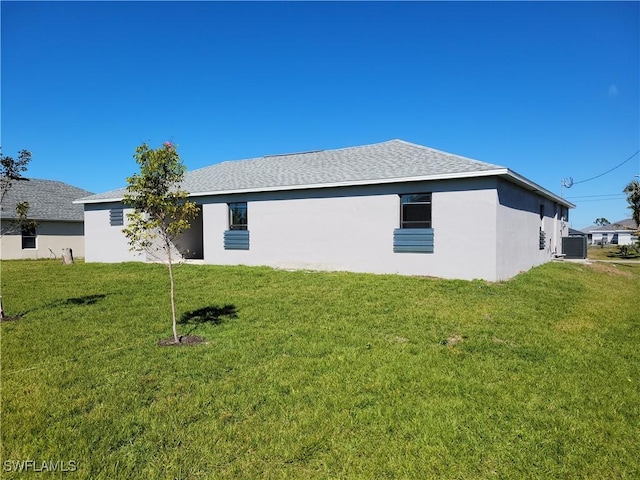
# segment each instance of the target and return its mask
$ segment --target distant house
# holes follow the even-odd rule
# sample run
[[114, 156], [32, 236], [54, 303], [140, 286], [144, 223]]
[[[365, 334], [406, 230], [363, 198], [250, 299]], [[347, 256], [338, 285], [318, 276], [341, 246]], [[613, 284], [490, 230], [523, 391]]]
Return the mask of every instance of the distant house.
[[[221, 163], [186, 173], [183, 185], [201, 212], [177, 246], [206, 263], [232, 265], [260, 265], [291, 269], [336, 270], [433, 276], [448, 278], [502, 280], [547, 261], [561, 253], [561, 237], [568, 233], [568, 212], [574, 205], [509, 169], [399, 140], [341, 149], [277, 155]], [[86, 262], [148, 261], [146, 256], [130, 252], [121, 229], [126, 224], [128, 208], [122, 203], [123, 189], [79, 199], [85, 210]]]
[[578, 236], [579, 237], [584, 237], [588, 235], [585, 232], [569, 227], [568, 231], [568, 235], [572, 237]]
[[637, 242], [637, 227], [633, 219], [629, 218], [612, 223], [608, 225], [600, 226], [593, 225], [582, 230], [587, 234], [588, 242], [592, 245], [612, 244], [617, 245], [629, 245]]
[[[71, 248], [75, 257], [84, 257], [84, 219], [82, 206], [72, 203], [77, 197], [90, 195], [91, 192], [58, 181], [34, 179], [15, 180], [3, 200], [1, 222], [2, 233], [0, 259], [31, 259], [60, 257], [64, 248]], [[15, 208], [17, 203], [23, 201], [29, 202], [28, 218], [35, 221], [35, 226], [15, 228], [16, 213]]]

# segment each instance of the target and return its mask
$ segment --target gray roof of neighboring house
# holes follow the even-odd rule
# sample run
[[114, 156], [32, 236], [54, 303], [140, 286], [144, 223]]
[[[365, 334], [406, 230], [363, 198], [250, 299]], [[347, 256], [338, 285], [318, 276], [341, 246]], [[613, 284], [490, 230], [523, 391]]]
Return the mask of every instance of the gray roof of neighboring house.
[[2, 203], [2, 218], [16, 219], [15, 207], [17, 203], [25, 201], [29, 203], [28, 218], [33, 220], [48, 221], [84, 221], [83, 205], [74, 204], [73, 201], [81, 197], [85, 197], [93, 193], [59, 181], [35, 179], [12, 180], [12, 185], [5, 196]]
[[601, 232], [617, 232], [635, 230], [638, 228], [632, 218], [629, 218], [610, 223], [610, 224], [602, 226], [592, 225], [581, 230], [586, 233]]
[[[386, 183], [390, 182], [442, 178], [455, 178], [491, 174], [509, 174], [525, 183], [531, 183], [504, 167], [479, 161], [400, 140], [393, 140], [381, 143], [330, 150], [324, 150], [267, 156], [244, 160], [222, 162], [211, 166], [187, 172], [181, 187], [193, 196], [248, 191], [277, 190], [348, 185]], [[112, 200], [120, 200], [127, 190], [122, 188], [81, 199], [80, 203], [96, 203]]]

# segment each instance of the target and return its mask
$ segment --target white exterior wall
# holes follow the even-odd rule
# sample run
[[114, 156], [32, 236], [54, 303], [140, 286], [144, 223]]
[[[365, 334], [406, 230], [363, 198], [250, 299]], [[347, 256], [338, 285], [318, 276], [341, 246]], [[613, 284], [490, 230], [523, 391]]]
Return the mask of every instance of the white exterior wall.
[[[85, 262], [106, 262], [145, 261], [145, 255], [134, 252], [131, 252], [126, 238], [122, 232], [123, 226], [110, 226], [110, 208], [122, 208], [121, 204], [116, 203], [106, 204], [89, 204], [85, 205], [84, 221], [85, 227]], [[127, 220], [126, 215], [132, 209], [124, 209], [124, 222], [126, 226]]]
[[[335, 270], [377, 273], [394, 273], [468, 279], [480, 278], [495, 279], [495, 246], [496, 197], [494, 191], [486, 188], [487, 180], [474, 180], [364, 187], [315, 191], [255, 195], [245, 197], [211, 198], [203, 207], [204, 263], [224, 264], [265, 265], [278, 268], [299, 269]], [[400, 193], [418, 193], [432, 192], [432, 216], [434, 232], [434, 253], [393, 253], [393, 233], [400, 223]], [[224, 232], [228, 227], [227, 201], [248, 201], [248, 229], [250, 233], [250, 250], [224, 250]]]
[[[495, 177], [476, 178], [408, 183], [192, 197], [193, 201], [202, 206], [202, 214], [194, 230], [184, 239], [196, 253], [201, 250], [204, 263], [226, 265], [251, 265], [290, 269], [335, 270], [376, 273], [391, 273], [463, 279], [503, 280], [550, 260], [555, 252], [560, 253], [561, 237], [568, 234], [567, 222], [562, 222], [560, 206], [528, 190]], [[393, 253], [394, 230], [400, 226], [400, 195], [404, 193], [432, 193], [432, 224], [434, 232], [434, 253]], [[120, 204], [85, 204], [86, 262], [146, 261], [144, 256], [130, 252], [121, 227], [109, 227], [109, 208], [121, 208]], [[228, 228], [228, 202], [244, 202], [248, 203], [249, 250], [225, 250], [224, 233]], [[539, 249], [539, 229], [541, 225], [546, 233], [545, 248]], [[540, 204], [545, 204], [545, 219], [540, 219]], [[202, 249], [197, 239], [200, 234]]]
[[[85, 256], [83, 229], [83, 222], [68, 222], [38, 221], [36, 228], [36, 249], [22, 249], [22, 239], [21, 232], [10, 234], [3, 234], [0, 245], [0, 258], [4, 260], [17, 259], [28, 259], [61, 258], [63, 248], [71, 248], [73, 253], [74, 257], [81, 258]], [[4, 225], [9, 223], [3, 221], [3, 232], [10, 227]]]
[[[521, 272], [548, 261], [556, 254], [561, 254], [562, 242], [561, 238], [568, 235], [568, 222], [566, 217], [563, 222], [562, 213], [568, 210], [534, 193], [500, 179], [497, 183], [498, 207], [496, 228], [497, 236], [496, 248], [497, 252], [497, 280], [509, 279]], [[545, 235], [545, 247], [540, 250], [539, 234], [541, 225]], [[540, 205], [544, 205], [544, 219], [540, 218]]]
[[616, 245], [630, 245], [634, 243], [634, 236], [632, 231], [626, 231], [620, 232], [611, 231], [607, 232], [594, 232], [593, 231], [591, 245], [599, 245], [603, 238], [603, 233], [608, 234], [605, 240], [605, 244], [609, 244], [613, 243], [614, 235], [617, 234], [617, 241]]

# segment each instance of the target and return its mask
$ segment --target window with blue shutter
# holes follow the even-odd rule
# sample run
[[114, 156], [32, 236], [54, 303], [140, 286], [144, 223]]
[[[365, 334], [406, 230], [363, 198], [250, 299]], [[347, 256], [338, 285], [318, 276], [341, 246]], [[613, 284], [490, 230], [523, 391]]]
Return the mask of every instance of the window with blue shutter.
[[400, 228], [394, 230], [393, 243], [393, 248], [395, 253], [434, 253], [434, 231], [432, 227], [432, 197], [431, 193], [416, 194], [400, 195]]
[[228, 204], [229, 224], [229, 229], [224, 232], [224, 248], [228, 250], [249, 250], [248, 210], [247, 202], [235, 202]]

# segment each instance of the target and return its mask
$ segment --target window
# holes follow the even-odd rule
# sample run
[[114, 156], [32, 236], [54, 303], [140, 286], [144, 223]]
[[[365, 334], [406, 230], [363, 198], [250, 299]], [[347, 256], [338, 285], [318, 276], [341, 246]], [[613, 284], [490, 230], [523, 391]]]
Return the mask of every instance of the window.
[[539, 215], [541, 223], [539, 229], [539, 250], [544, 250], [546, 246], [546, 234], [544, 230], [544, 226], [545, 208], [544, 204], [539, 204]]
[[224, 232], [224, 248], [227, 250], [249, 250], [250, 242], [248, 226], [247, 207], [247, 202], [228, 203], [229, 217], [229, 230]]
[[26, 225], [22, 227], [22, 249], [36, 249], [36, 237], [37, 239], [36, 231], [36, 227], [32, 225]]
[[546, 235], [545, 231], [542, 230], [542, 227], [540, 227], [539, 234], [539, 250], [544, 250], [546, 246]]
[[432, 214], [431, 203], [432, 197], [431, 193], [422, 193], [420, 194], [412, 194], [400, 195], [400, 203], [401, 207], [400, 216], [400, 228], [395, 229], [393, 233], [393, 253], [434, 253], [434, 231], [432, 227]]
[[247, 202], [236, 202], [228, 204], [229, 210], [229, 230], [247, 230], [248, 221], [247, 214]]
[[424, 193], [422, 194], [415, 194], [401, 195], [401, 220], [400, 229], [421, 228], [432, 228], [431, 215], [431, 193]]
[[110, 227], [111, 226], [123, 226], [123, 211], [122, 207], [117, 209], [110, 209], [109, 214]]

